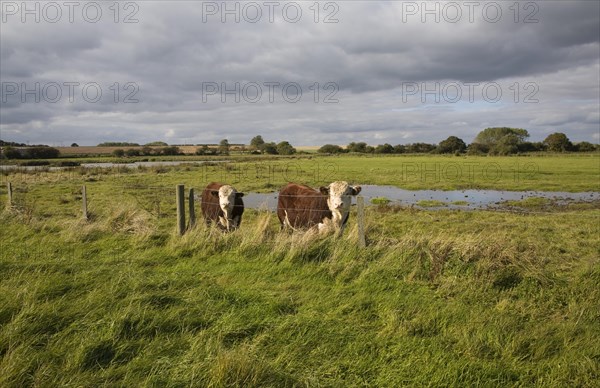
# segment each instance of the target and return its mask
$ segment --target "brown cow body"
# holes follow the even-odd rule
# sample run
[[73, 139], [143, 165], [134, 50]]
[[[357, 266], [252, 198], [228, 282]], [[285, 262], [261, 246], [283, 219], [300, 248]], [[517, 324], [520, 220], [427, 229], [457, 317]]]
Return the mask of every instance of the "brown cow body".
[[342, 231], [347, 222], [351, 203], [351, 196], [357, 195], [361, 190], [360, 186], [350, 186], [347, 182], [339, 181], [331, 183], [328, 187], [321, 187], [319, 191], [304, 185], [290, 183], [280, 190], [278, 201], [277, 214], [283, 228], [307, 228], [316, 227], [320, 230], [324, 230], [331, 226]]
[[244, 204], [242, 198], [244, 194], [238, 192], [231, 186], [215, 182], [211, 182], [204, 190], [202, 194], [201, 208], [203, 216], [207, 224], [214, 223], [221, 228], [227, 230], [235, 230], [240, 226], [241, 220], [244, 210]]

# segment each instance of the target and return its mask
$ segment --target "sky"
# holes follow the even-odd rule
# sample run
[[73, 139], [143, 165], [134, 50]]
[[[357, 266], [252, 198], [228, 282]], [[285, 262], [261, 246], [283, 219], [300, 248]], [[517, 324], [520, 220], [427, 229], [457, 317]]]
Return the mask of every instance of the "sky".
[[483, 128], [505, 126], [527, 129], [532, 141], [541, 141], [552, 132], [564, 132], [573, 141], [600, 142], [600, 1], [443, 2], [431, 1], [154, 1], [90, 2], [0, 1], [0, 35], [0, 139], [7, 141], [55, 145], [94, 145], [107, 141], [151, 142], [164, 140], [170, 144], [216, 143], [225, 138], [231, 143], [247, 143], [258, 133], [267, 141], [288, 141], [294, 145], [347, 144], [354, 140], [373, 144], [437, 143], [454, 134], [469, 143]]

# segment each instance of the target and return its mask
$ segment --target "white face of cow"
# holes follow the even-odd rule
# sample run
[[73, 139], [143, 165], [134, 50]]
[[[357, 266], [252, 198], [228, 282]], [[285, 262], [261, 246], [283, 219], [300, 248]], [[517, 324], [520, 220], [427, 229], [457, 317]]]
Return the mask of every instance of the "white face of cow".
[[[219, 200], [219, 205], [224, 214], [224, 217], [220, 217], [220, 223], [228, 229], [232, 226], [237, 227], [234, 220], [232, 220], [232, 215], [235, 203], [236, 196], [239, 197], [243, 197], [244, 194], [236, 191], [232, 186], [228, 185], [224, 185], [219, 188], [218, 192], [213, 190], [213, 195], [218, 196]], [[234, 225], [231, 225], [232, 221], [233, 221]]]
[[356, 196], [361, 190], [361, 186], [350, 186], [346, 181], [337, 181], [332, 183], [327, 187], [321, 187], [320, 189], [321, 193], [328, 196], [327, 202], [329, 209], [333, 215], [332, 222], [338, 227], [342, 226], [342, 222], [346, 217], [350, 209], [352, 196]]

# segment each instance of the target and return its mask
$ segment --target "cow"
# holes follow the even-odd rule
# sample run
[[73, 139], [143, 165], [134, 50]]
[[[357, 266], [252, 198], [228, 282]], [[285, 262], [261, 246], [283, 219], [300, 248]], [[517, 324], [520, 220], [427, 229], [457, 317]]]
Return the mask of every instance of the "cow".
[[240, 226], [242, 215], [244, 211], [244, 204], [242, 198], [244, 194], [235, 190], [232, 186], [215, 182], [211, 182], [204, 190], [202, 194], [201, 207], [202, 213], [207, 225], [214, 223], [220, 228], [229, 231], [235, 230]]
[[312, 228], [316, 226], [319, 231], [325, 231], [332, 226], [342, 232], [349, 217], [349, 212], [351, 204], [351, 196], [356, 196], [361, 190], [361, 186], [350, 186], [346, 181], [336, 181], [327, 186], [320, 187], [319, 191], [307, 186], [294, 183], [289, 183], [279, 191], [277, 213], [282, 229]]

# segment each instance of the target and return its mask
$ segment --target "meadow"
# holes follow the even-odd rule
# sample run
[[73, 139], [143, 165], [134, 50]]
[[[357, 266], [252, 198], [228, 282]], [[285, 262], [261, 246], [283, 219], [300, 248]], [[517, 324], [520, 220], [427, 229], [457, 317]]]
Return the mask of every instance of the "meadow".
[[[355, 156], [241, 159], [228, 163], [130, 169], [81, 169], [2, 172], [2, 181], [14, 184], [14, 206], [7, 209], [5, 184], [0, 190], [0, 387], [45, 386], [462, 386], [597, 386], [600, 372], [600, 203], [574, 203], [551, 207], [530, 200], [523, 212], [420, 210], [382, 204], [366, 208], [367, 248], [358, 248], [355, 210], [343, 237], [280, 233], [276, 217], [267, 211], [247, 210], [240, 230], [226, 235], [201, 223], [181, 237], [175, 231], [175, 184], [198, 189], [213, 179], [233, 183], [242, 191], [274, 191], [289, 180], [318, 185], [341, 179], [364, 184], [388, 184], [410, 189], [449, 189], [480, 188], [513, 190], [600, 191], [600, 159], [599, 155], [507, 158], [422, 156], [372, 157]], [[81, 219], [81, 187], [87, 186], [90, 220]]]

